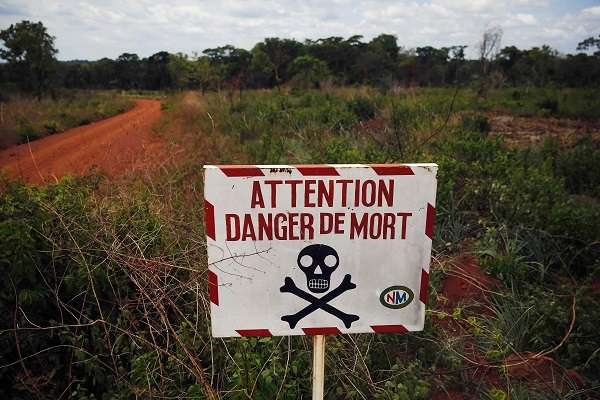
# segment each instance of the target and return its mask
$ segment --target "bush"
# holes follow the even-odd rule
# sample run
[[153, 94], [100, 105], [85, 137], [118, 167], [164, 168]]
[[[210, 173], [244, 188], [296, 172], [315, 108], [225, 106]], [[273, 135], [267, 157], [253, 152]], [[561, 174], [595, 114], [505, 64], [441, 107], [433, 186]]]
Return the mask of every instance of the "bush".
[[365, 121], [371, 119], [375, 117], [376, 109], [374, 104], [369, 98], [360, 96], [362, 97], [356, 97], [348, 102], [348, 106], [351, 112], [361, 121]]
[[538, 106], [543, 110], [552, 115], [557, 115], [559, 111], [559, 105], [557, 100], [552, 98], [547, 98], [537, 103]]
[[17, 117], [17, 132], [19, 144], [26, 143], [38, 139], [40, 135], [29, 121], [29, 120], [23, 117]]
[[594, 143], [589, 136], [581, 141], [575, 146], [564, 153], [559, 155], [556, 162], [556, 170], [557, 174], [565, 178], [565, 184], [568, 191], [573, 194], [579, 194], [591, 196], [596, 198], [600, 197], [600, 148], [597, 143]]
[[57, 121], [53, 120], [52, 120], [45, 122], [44, 127], [45, 129], [47, 134], [53, 134], [57, 133], [61, 131], [60, 125]]
[[479, 114], [467, 114], [462, 116], [461, 123], [462, 129], [473, 132], [485, 133], [485, 134], [489, 133], [491, 129], [491, 125], [487, 117], [483, 115]]

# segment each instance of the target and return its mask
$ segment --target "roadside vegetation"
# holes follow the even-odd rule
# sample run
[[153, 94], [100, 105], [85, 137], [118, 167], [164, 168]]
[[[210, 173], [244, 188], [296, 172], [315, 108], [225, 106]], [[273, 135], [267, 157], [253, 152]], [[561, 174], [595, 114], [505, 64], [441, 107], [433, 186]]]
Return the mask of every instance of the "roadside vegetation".
[[[178, 159], [166, 169], [109, 182], [98, 176], [63, 179], [57, 184], [34, 188], [4, 179], [0, 192], [0, 266], [3, 270], [0, 311], [4, 316], [0, 330], [0, 395], [33, 398], [113, 399], [164, 398], [298, 399], [310, 393], [311, 345], [308, 337], [249, 338], [218, 340], [210, 338], [202, 196], [202, 163], [328, 163], [435, 162], [439, 164], [437, 216], [426, 330], [403, 335], [336, 335], [327, 338], [326, 397], [332, 399], [595, 399], [600, 394], [600, 341], [596, 326], [600, 316], [600, 232], [598, 199], [600, 144], [585, 131], [568, 147], [551, 138], [536, 146], [507, 147], [499, 134], [491, 134], [490, 111], [541, 116], [549, 114], [543, 100], [551, 96], [569, 117], [598, 118], [588, 104], [600, 101], [586, 90], [555, 90], [519, 87], [490, 92], [483, 102], [472, 89], [408, 89], [389, 93], [364, 87], [321, 90], [282, 89], [227, 93], [184, 92], [163, 101], [163, 119], [155, 129]], [[514, 93], [528, 93], [516, 101]]]
[[133, 107], [133, 101], [112, 92], [63, 90], [51, 97], [50, 96], [39, 99], [27, 94], [13, 94], [0, 99], [1, 116], [0, 121], [0, 149], [32, 141], [45, 136], [59, 133], [71, 128], [91, 123], [123, 112]]

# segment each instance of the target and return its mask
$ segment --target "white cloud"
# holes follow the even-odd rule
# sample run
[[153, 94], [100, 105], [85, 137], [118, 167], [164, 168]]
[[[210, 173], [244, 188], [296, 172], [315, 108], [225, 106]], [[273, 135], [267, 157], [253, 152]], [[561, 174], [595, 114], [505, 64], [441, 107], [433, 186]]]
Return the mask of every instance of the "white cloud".
[[524, 25], [537, 25], [537, 20], [533, 15], [529, 14], [523, 14], [519, 13], [514, 16], [515, 20], [523, 24]]
[[588, 8], [582, 10], [582, 15], [586, 17], [600, 17], [600, 6], [597, 6]]
[[289, 0], [220, 0], [105, 0], [101, 2], [88, 0], [39, 1], [33, 0], [0, 0], [0, 28], [23, 19], [41, 20], [55, 37], [60, 59], [114, 57], [123, 52], [135, 52], [144, 57], [161, 50], [176, 52], [200, 52], [205, 48], [228, 44], [249, 48], [265, 37], [279, 36], [299, 39], [362, 34], [367, 40], [380, 33], [396, 33], [400, 45], [411, 47], [428, 45], [441, 46], [464, 44], [474, 47], [484, 30], [493, 26], [501, 26], [504, 30], [503, 44], [524, 47], [548, 44], [564, 52], [574, 51], [576, 43], [589, 36], [597, 34], [600, 23], [600, 5], [579, 10], [573, 5], [570, 12], [564, 15], [552, 11], [552, 4], [545, 0], [332, 0], [310, 0], [301, 2]]

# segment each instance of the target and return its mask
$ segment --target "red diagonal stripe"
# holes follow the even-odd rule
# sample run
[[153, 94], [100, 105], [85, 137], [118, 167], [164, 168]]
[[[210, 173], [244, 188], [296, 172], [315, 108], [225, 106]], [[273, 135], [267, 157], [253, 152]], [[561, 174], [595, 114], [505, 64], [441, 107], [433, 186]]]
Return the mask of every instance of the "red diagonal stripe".
[[425, 234], [431, 239], [433, 239], [434, 232], [434, 228], [436, 213], [436, 209], [432, 205], [428, 203], [427, 206], [426, 225], [425, 230]]
[[376, 333], [405, 333], [409, 331], [402, 325], [375, 325], [370, 328]]
[[244, 330], [236, 330], [236, 332], [240, 334], [242, 336], [264, 336], [262, 337], [272, 336], [269, 330], [267, 329], [248, 329]]
[[339, 174], [335, 167], [330, 166], [326, 165], [313, 165], [307, 164], [309, 165], [299, 165], [294, 167], [304, 176], [339, 176]]
[[204, 204], [205, 218], [204, 222], [206, 234], [209, 237], [213, 240], [215, 240], [215, 226], [214, 207], [211, 203], [204, 199]]
[[427, 304], [428, 290], [429, 277], [429, 273], [423, 269], [422, 268], [421, 280], [420, 289], [419, 300], [425, 304]]
[[218, 282], [218, 276], [213, 272], [209, 270], [208, 273], [208, 280], [209, 298], [212, 304], [219, 305]]
[[397, 164], [374, 164], [369, 166], [379, 175], [414, 175], [413, 170], [409, 166]]
[[230, 177], [249, 177], [264, 176], [264, 175], [261, 169], [255, 166], [251, 165], [221, 165], [217, 167], [227, 176]]
[[340, 330], [336, 327], [318, 327], [314, 328], [302, 328], [303, 332], [307, 335], [336, 335], [341, 333]]

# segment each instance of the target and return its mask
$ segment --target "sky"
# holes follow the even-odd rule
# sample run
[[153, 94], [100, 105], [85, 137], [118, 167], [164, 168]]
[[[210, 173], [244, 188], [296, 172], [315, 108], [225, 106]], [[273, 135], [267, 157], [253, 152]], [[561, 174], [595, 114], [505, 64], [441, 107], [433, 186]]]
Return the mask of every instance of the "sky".
[[95, 60], [104, 57], [115, 58], [125, 52], [136, 53], [142, 58], [162, 50], [171, 52], [200, 53], [207, 48], [229, 44], [248, 49], [266, 37], [282, 37], [300, 40], [336, 36], [363, 35], [365, 42], [381, 33], [395, 34], [401, 47], [468, 45], [471, 57], [484, 31], [492, 27], [500, 27], [503, 31], [502, 46], [514, 45], [522, 49], [547, 44], [563, 53], [575, 53], [577, 43], [588, 37], [600, 34], [600, 0], [553, 1], [549, 0], [432, 0], [428, 1], [402, 0], [280, 0], [207, 1], [203, 0], [108, 0], [96, 1], [74, 0], [0, 0], [0, 30], [22, 20], [42, 21], [51, 35], [56, 37], [55, 44], [59, 51], [58, 58], [62, 60], [79, 59]]

